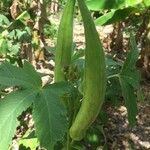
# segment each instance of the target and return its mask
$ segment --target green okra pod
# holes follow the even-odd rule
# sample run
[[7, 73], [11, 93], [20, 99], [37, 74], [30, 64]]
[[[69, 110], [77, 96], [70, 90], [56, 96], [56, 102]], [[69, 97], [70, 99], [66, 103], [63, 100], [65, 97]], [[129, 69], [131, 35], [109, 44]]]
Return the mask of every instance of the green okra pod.
[[69, 66], [71, 62], [71, 57], [73, 41], [73, 18], [74, 14], [75, 0], [68, 0], [64, 9], [64, 10], [61, 21], [60, 22], [58, 33], [56, 49], [55, 58], [55, 71], [54, 69], [55, 77], [55, 82], [63, 81], [65, 80], [64, 69], [64, 68]]
[[84, 78], [84, 82], [83, 87], [84, 85], [83, 98], [81, 106], [81, 107], [70, 129], [70, 135], [73, 140], [80, 140], [84, 137], [85, 133], [89, 126], [93, 123], [97, 116], [100, 110], [104, 100], [106, 85], [106, 75], [105, 58], [103, 49], [97, 32], [89, 11], [86, 5], [84, 0], [78, 0], [78, 4], [80, 9], [83, 20], [85, 32], [86, 47], [85, 52], [85, 63]]

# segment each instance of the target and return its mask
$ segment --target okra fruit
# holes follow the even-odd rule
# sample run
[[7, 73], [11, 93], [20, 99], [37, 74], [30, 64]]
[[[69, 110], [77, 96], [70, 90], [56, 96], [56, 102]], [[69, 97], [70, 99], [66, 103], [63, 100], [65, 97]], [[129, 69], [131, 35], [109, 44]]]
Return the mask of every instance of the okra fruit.
[[73, 20], [74, 14], [75, 0], [68, 0], [64, 9], [64, 10], [60, 23], [58, 32], [57, 41], [55, 57], [55, 68], [54, 72], [55, 76], [54, 78], [55, 82], [64, 81], [65, 81], [64, 68], [69, 66], [71, 62], [71, 57], [73, 41]]
[[84, 80], [83, 84], [84, 82], [83, 98], [81, 106], [79, 111], [70, 129], [70, 135], [73, 140], [77, 140], [77, 141], [81, 140], [84, 136], [88, 128], [95, 120], [100, 111], [102, 105], [104, 100], [105, 95], [106, 83], [106, 73], [105, 58], [103, 49], [100, 41], [99, 36], [96, 30], [96, 28], [92, 19], [89, 11], [86, 5], [84, 0], [78, 0], [78, 3], [79, 7], [82, 17], [84, 25], [85, 35], [86, 46], [85, 53], [85, 61]]

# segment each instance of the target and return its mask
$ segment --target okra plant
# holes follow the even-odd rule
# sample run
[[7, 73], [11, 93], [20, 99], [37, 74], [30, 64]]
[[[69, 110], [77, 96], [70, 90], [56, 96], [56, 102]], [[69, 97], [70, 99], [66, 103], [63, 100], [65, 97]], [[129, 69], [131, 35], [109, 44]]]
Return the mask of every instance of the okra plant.
[[[130, 50], [124, 63], [120, 65], [119, 69], [113, 74], [108, 73], [110, 66], [116, 66], [115, 62], [110, 64], [104, 53], [99, 37], [89, 11], [84, 0], [77, 0], [84, 24], [86, 44], [83, 69], [83, 74], [73, 81], [68, 78], [65, 71], [66, 67], [70, 69], [78, 67], [73, 61], [73, 29], [74, 9], [76, 1], [74, 0], [68, 0], [65, 7], [60, 24], [58, 33], [55, 57], [55, 83], [42, 86], [41, 75], [35, 71], [32, 65], [25, 61], [22, 68], [12, 65], [7, 62], [3, 62], [0, 66], [0, 88], [3, 90], [8, 87], [13, 87], [13, 92], [1, 95], [0, 104], [0, 150], [7, 150], [11, 148], [11, 142], [16, 131], [16, 127], [19, 125], [18, 116], [31, 107], [35, 130], [34, 137], [27, 133], [20, 142], [20, 144], [26, 144], [23, 141], [28, 139], [33, 142], [32, 149], [36, 149], [38, 145], [49, 150], [58, 150], [62, 149], [66, 150], [79, 149], [85, 149], [81, 141], [80, 146], [75, 141], [80, 141], [85, 139], [87, 135], [86, 134], [89, 129], [98, 116], [104, 102], [105, 96], [110, 89], [111, 84], [114, 79], [118, 81], [121, 87], [122, 94], [125, 100], [125, 106], [127, 107], [129, 124], [133, 126], [136, 122], [137, 109], [135, 92], [139, 85], [140, 77], [138, 72], [136, 69], [135, 64], [138, 58], [138, 51], [133, 34], [130, 34]], [[82, 85], [82, 90], [79, 89]], [[78, 73], [77, 71], [72, 73]], [[28, 146], [29, 142], [26, 146]]]

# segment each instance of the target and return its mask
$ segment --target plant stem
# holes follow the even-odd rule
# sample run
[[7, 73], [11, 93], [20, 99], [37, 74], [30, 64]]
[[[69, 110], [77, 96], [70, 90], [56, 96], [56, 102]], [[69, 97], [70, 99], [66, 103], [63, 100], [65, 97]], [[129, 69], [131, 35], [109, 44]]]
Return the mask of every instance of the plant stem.
[[68, 130], [67, 137], [67, 150], [70, 150], [70, 137], [69, 132]]

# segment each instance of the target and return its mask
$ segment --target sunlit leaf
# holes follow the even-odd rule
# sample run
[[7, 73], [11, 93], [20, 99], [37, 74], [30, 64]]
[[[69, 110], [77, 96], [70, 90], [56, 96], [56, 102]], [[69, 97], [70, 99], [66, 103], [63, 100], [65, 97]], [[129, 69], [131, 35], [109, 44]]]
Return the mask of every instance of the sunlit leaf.
[[[125, 8], [130, 6], [134, 6], [142, 2], [142, 0], [86, 0], [86, 3], [89, 9], [92, 10], [99, 11], [97, 10], [112, 9], [118, 9]], [[148, 1], [150, 0], [146, 0]]]
[[0, 39], [0, 54], [6, 54], [8, 50], [8, 44], [7, 40], [3, 38], [4, 39]]
[[12, 86], [16, 85], [28, 88], [35, 88], [33, 89], [41, 87], [41, 80], [39, 74], [37, 74], [37, 73], [34, 69], [32, 65], [26, 62], [25, 63], [23, 67], [24, 68], [20, 68], [12, 65], [7, 62], [6, 62], [0, 65], [0, 84], [8, 86]]
[[110, 0], [86, 0], [86, 3], [89, 9], [92, 10], [98, 10], [96, 11], [103, 9], [115, 9], [123, 7], [125, 5], [125, 1], [124, 3], [125, 0], [118, 0], [120, 1], [116, 0], [111, 0], [111, 3]]
[[7, 17], [1, 14], [0, 15], [0, 26], [5, 25], [3, 24], [8, 25], [10, 24], [10, 22]]
[[150, 5], [150, 0], [143, 0], [143, 2], [148, 8]]
[[16, 128], [18, 124], [17, 121], [17, 117], [24, 111], [29, 107], [30, 107], [34, 100], [35, 100], [37, 91], [34, 92], [29, 90], [22, 90], [20, 91], [14, 92], [10, 94], [3, 99], [0, 99], [0, 150], [7, 150], [11, 141], [12, 137], [14, 136]]
[[55, 83], [57, 84], [50, 85], [42, 89], [40, 94], [39, 94], [37, 99], [34, 104], [33, 116], [34, 122], [35, 120], [35, 125], [37, 136], [40, 142], [41, 146], [47, 148], [47, 150], [52, 150], [57, 141], [62, 140], [67, 130], [67, 119], [66, 117], [67, 113], [65, 108], [63, 102], [62, 98], [64, 94], [68, 93], [69, 90], [67, 85], [62, 83]]

